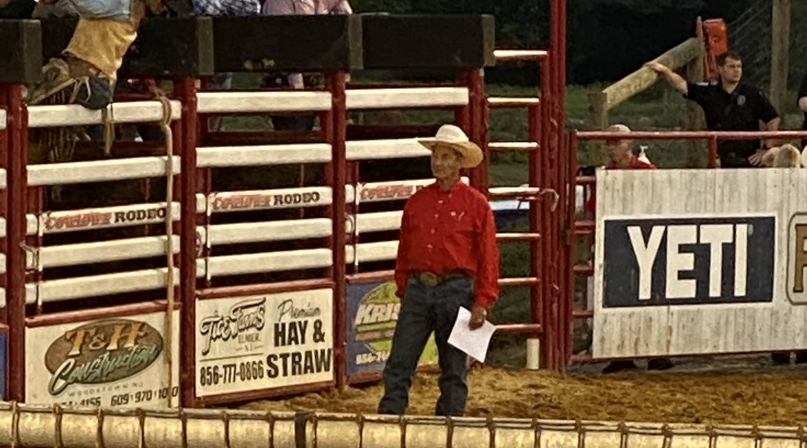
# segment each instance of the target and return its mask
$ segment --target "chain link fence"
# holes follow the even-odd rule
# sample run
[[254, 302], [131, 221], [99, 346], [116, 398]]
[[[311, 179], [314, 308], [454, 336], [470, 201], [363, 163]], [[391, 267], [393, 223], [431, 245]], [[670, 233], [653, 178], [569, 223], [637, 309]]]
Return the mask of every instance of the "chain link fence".
[[[744, 81], [770, 94], [771, 72], [771, 59], [773, 0], [759, 0], [752, 4], [741, 16], [728, 24], [729, 46], [743, 57]], [[807, 21], [801, 20], [807, 12], [807, 0], [792, 0], [789, 42], [788, 92], [782, 113], [787, 114], [785, 128], [799, 127], [801, 121], [800, 113], [796, 105], [796, 93], [807, 70]]]

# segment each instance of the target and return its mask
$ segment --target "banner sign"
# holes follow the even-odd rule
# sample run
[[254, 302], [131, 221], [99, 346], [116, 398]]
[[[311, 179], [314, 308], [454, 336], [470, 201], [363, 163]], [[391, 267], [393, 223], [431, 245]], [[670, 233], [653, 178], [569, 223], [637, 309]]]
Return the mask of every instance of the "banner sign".
[[333, 340], [333, 292], [329, 289], [203, 300], [196, 301], [196, 390], [199, 397], [226, 394], [332, 381], [334, 377]]
[[758, 217], [689, 218], [677, 219], [608, 219], [604, 221], [605, 262], [603, 275], [604, 289], [603, 307], [608, 308], [760, 302], [767, 303], [773, 300], [774, 257], [776, 216]]
[[[358, 374], [382, 372], [389, 354], [400, 307], [400, 301], [395, 294], [396, 286], [394, 280], [382, 283], [358, 284], [349, 284], [347, 290], [347, 314], [346, 318], [347, 334], [347, 375], [352, 376]], [[433, 333], [428, 341], [419, 365], [432, 365], [438, 362], [436, 346]]]
[[696, 170], [597, 170], [594, 313], [592, 354], [596, 359], [807, 350], [805, 275], [807, 270], [807, 197], [798, 186], [807, 185], [807, 170], [788, 169]]
[[[26, 328], [26, 403], [49, 405], [55, 403], [66, 406], [96, 406], [108, 408], [168, 408], [171, 396], [171, 407], [176, 407], [179, 388], [179, 311], [173, 313], [173, 336], [171, 342], [165, 339], [165, 312], [159, 312], [130, 317], [108, 318], [60, 325]], [[165, 354], [170, 348], [173, 352], [172, 380], [169, 391], [168, 371]]]

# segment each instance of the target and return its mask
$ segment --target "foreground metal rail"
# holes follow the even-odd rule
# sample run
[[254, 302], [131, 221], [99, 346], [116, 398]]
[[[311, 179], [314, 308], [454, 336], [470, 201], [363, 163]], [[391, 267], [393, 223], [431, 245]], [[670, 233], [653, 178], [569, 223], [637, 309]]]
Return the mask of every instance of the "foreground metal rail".
[[549, 420], [366, 416], [350, 414], [276, 413], [190, 409], [167, 411], [80, 409], [20, 405], [13, 403], [0, 403], [0, 445], [14, 447], [82, 448], [181, 447], [273, 448], [278, 447], [358, 448], [383, 447], [432, 448], [535, 447], [656, 447], [663, 448], [761, 446], [763, 440], [773, 441], [776, 446], [803, 446], [807, 441], [802, 427], [717, 426], [649, 423], [585, 422]]

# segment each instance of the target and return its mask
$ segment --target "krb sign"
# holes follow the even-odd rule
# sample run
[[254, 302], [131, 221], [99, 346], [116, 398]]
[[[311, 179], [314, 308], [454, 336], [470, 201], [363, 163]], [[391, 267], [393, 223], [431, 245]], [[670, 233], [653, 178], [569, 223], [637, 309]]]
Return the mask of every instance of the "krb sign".
[[[396, 287], [393, 280], [385, 283], [359, 284], [348, 285], [347, 296], [348, 296], [346, 325], [347, 329], [347, 358], [348, 363], [347, 372], [349, 376], [365, 373], [381, 373], [389, 354], [401, 304], [395, 293]], [[437, 350], [432, 334], [420, 360], [421, 365], [437, 364]]]
[[604, 226], [603, 308], [616, 308], [679, 305], [696, 305], [763, 302], [767, 303], [773, 301], [774, 257], [776, 246], [776, 220], [774, 216], [741, 217], [662, 219], [605, 219]]

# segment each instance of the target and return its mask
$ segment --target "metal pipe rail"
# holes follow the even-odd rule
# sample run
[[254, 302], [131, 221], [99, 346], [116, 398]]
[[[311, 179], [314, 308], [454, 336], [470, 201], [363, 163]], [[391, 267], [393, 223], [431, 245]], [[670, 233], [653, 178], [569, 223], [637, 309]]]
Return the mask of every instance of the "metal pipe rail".
[[803, 427], [714, 426], [702, 425], [523, 419], [450, 418], [434, 417], [307, 413], [181, 409], [173, 411], [109, 410], [94, 408], [75, 409], [21, 405], [14, 402], [0, 404], [0, 445], [22, 448], [94, 448], [101, 446], [109, 448], [142, 447], [185, 447], [272, 448], [279, 447], [360, 448], [381, 447], [434, 448], [457, 447], [469, 448], [498, 447], [521, 448], [585, 446], [590, 447], [664, 447], [695, 448], [760, 446], [763, 441], [778, 442], [777, 446], [801, 446], [806, 442]]
[[[633, 132], [618, 134], [620, 139], [647, 140], [708, 140], [709, 146], [709, 168], [716, 168], [718, 140], [737, 140], [768, 139], [796, 139], [807, 138], [807, 131], [678, 131], [665, 131], [659, 132], [643, 131]], [[569, 144], [576, 157], [577, 145], [578, 141], [589, 140], [604, 140], [610, 138], [614, 138], [617, 134], [603, 131], [590, 131], [584, 132], [572, 131], [570, 135]]]
[[[528, 241], [530, 246], [530, 275], [525, 278], [506, 278], [500, 280], [499, 286], [528, 286], [530, 290], [530, 323], [499, 326], [497, 330], [503, 332], [528, 332], [526, 369], [536, 370], [542, 366], [552, 368], [556, 350], [550, 313], [551, 306], [547, 300], [546, 289], [550, 286], [545, 275], [546, 252], [550, 238], [544, 239], [541, 235], [552, 235], [551, 228], [548, 224], [560, 198], [555, 193], [555, 202], [551, 207], [547, 207], [546, 201], [539, 202], [544, 193], [555, 190], [546, 185], [550, 175], [547, 170], [548, 152], [538, 150], [548, 148], [550, 105], [545, 100], [551, 98], [549, 52], [542, 50], [496, 50], [493, 55], [497, 61], [527, 61], [538, 64], [541, 75], [540, 97], [515, 98], [511, 97], [492, 97], [483, 102], [484, 113], [487, 118], [492, 108], [526, 108], [528, 125], [528, 142], [489, 142], [487, 126], [481, 144], [485, 154], [484, 177], [488, 176], [491, 152], [496, 151], [527, 151], [529, 159], [528, 166], [529, 171], [527, 188], [490, 188], [486, 178], [479, 188], [490, 198], [516, 196], [528, 203], [529, 229], [527, 233], [499, 235], [498, 241]], [[541, 346], [541, 337], [545, 343]]]

